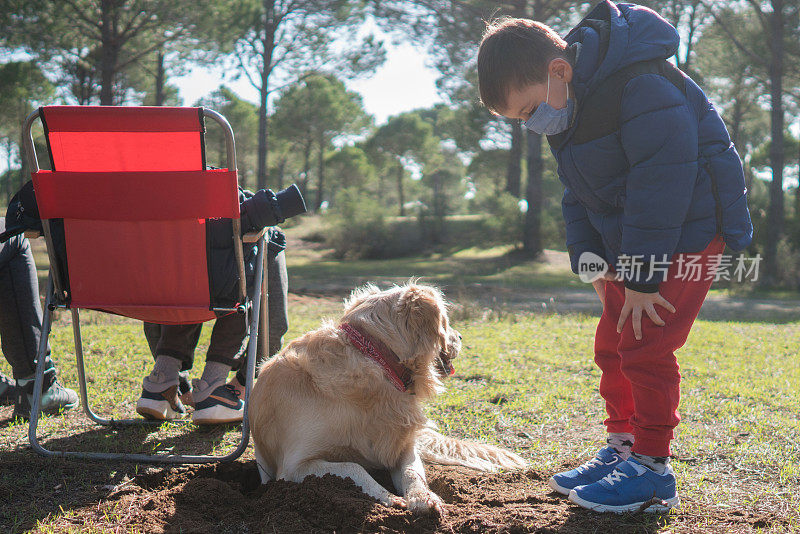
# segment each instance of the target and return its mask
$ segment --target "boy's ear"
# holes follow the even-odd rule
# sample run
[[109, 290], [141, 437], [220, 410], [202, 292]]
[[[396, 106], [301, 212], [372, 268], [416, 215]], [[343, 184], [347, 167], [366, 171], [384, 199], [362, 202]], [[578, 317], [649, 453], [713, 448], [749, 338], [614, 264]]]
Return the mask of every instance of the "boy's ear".
[[566, 59], [560, 58], [555, 58], [549, 63], [548, 68], [551, 78], [557, 79], [563, 82], [570, 83], [572, 79], [573, 71], [571, 64]]

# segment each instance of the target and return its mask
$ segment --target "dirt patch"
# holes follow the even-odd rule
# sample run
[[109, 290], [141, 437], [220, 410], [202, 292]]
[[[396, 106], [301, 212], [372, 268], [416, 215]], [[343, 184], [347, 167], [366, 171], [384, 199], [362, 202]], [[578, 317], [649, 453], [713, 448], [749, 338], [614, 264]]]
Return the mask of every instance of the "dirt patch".
[[[277, 481], [261, 486], [252, 460], [216, 466], [154, 469], [112, 489], [100, 503], [74, 510], [60, 526], [91, 525], [105, 529], [122, 526], [126, 529], [157, 533], [186, 532], [277, 532], [281, 533], [352, 532], [423, 533], [610, 532], [621, 533], [670, 531], [675, 532], [749, 532], [758, 529], [784, 531], [787, 524], [739, 510], [730, 512], [707, 508], [696, 502], [684, 503], [684, 511], [667, 515], [639, 514], [600, 515], [577, 508], [547, 488], [546, 475], [534, 471], [499, 474], [486, 474], [459, 467], [427, 466], [430, 487], [446, 501], [447, 515], [415, 515], [405, 510], [385, 507], [364, 495], [351, 481], [328, 475], [321, 478], [309, 477], [301, 484]], [[376, 479], [394, 492], [387, 472], [375, 472]]]

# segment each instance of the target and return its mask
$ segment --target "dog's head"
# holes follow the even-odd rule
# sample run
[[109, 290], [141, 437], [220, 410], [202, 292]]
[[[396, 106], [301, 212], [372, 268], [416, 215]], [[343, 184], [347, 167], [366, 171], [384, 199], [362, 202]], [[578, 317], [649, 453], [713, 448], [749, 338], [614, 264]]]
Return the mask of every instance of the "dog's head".
[[446, 305], [441, 291], [434, 287], [413, 282], [383, 291], [372, 285], [355, 290], [345, 304], [345, 311], [342, 321], [363, 329], [370, 335], [378, 339], [395, 352], [402, 364], [412, 372], [415, 384], [414, 391], [416, 395], [434, 394], [440, 385], [439, 377], [451, 375], [452, 367], [450, 361], [456, 357], [460, 350], [460, 334], [450, 327]]

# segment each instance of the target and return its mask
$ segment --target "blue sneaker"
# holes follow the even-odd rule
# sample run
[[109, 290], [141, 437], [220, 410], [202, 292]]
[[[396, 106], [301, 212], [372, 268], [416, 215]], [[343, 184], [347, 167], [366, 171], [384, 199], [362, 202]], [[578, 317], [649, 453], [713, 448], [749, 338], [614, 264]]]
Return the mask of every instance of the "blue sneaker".
[[576, 487], [589, 484], [596, 482], [612, 472], [618, 465], [624, 461], [612, 447], [605, 447], [597, 452], [596, 456], [577, 468], [557, 474], [551, 477], [548, 482], [549, 486], [555, 491], [565, 495], [569, 495], [570, 491]]
[[643, 511], [650, 512], [663, 512], [679, 505], [680, 500], [676, 490], [676, 479], [671, 466], [667, 465], [665, 473], [659, 474], [641, 464], [635, 458], [631, 458], [619, 464], [613, 472], [597, 482], [573, 489], [569, 494], [569, 500], [582, 507], [599, 512], [612, 512], [617, 513]]

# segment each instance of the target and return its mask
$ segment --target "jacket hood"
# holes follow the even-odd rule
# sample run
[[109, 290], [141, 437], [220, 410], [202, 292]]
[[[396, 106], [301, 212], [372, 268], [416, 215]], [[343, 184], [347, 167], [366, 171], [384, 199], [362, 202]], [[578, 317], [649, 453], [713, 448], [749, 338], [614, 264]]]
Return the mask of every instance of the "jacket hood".
[[679, 42], [679, 36], [675, 28], [655, 12], [647, 8], [632, 4], [615, 4], [609, 0], [603, 0], [574, 28], [570, 32], [565, 39], [569, 45], [575, 49], [576, 56], [573, 80], [573, 85], [578, 99], [595, 88], [600, 82], [616, 71], [636, 62], [657, 59], [668, 59], [677, 53]]

